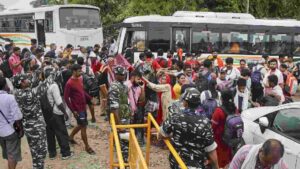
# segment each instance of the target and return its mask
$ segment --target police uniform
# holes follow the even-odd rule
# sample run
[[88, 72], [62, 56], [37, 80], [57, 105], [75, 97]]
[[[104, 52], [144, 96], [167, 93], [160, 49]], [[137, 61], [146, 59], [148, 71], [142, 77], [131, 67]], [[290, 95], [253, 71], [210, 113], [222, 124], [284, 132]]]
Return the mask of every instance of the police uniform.
[[[128, 92], [129, 90], [127, 86], [122, 82], [116, 80], [110, 85], [108, 95], [108, 110], [111, 114], [112, 111], [117, 109], [119, 114], [120, 122], [122, 124], [130, 124], [131, 116], [131, 111], [128, 99]], [[125, 161], [127, 161], [128, 157], [128, 140], [120, 139], [121, 147], [124, 160]], [[114, 73], [117, 75], [121, 75], [126, 76], [127, 72], [125, 68], [120, 66], [116, 66], [118, 67], [114, 68]]]
[[[161, 134], [166, 137], [171, 137], [171, 141], [176, 150], [186, 165], [190, 168], [204, 169], [205, 167], [204, 163], [207, 159], [207, 153], [212, 151], [216, 149], [217, 145], [214, 140], [213, 135], [212, 129], [209, 120], [205, 116], [199, 115], [195, 109], [187, 108], [180, 113], [175, 113], [170, 116], [166, 121], [164, 121], [161, 127]], [[174, 157], [170, 153], [169, 159], [170, 163], [170, 167], [173, 169], [180, 169]], [[196, 97], [199, 97], [199, 103], [200, 101], [200, 93], [199, 90]], [[193, 88], [194, 91], [198, 89]], [[192, 97], [191, 95], [186, 97]]]
[[[33, 88], [20, 89], [20, 85], [22, 80], [29, 78], [28, 76], [24, 75], [18, 75], [14, 77], [14, 84], [17, 89], [15, 91], [15, 96], [22, 113], [23, 113], [23, 120], [24, 130], [31, 152], [33, 165], [33, 169], [44, 169], [44, 159], [46, 158], [47, 150], [46, 126], [44, 118], [41, 110], [41, 106], [39, 100], [40, 96], [47, 91], [49, 85], [53, 83], [52, 76], [51, 76], [46, 80]], [[32, 84], [37, 84], [37, 82], [32, 82]], [[35, 78], [36, 80], [39, 78]]]

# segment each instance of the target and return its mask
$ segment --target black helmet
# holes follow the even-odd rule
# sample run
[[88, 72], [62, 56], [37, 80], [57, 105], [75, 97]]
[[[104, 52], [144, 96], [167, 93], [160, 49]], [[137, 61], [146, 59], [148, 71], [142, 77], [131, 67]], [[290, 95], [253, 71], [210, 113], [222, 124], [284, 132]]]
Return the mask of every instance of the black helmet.
[[190, 88], [186, 89], [186, 90], [181, 97], [181, 99], [186, 101], [190, 103], [194, 103], [195, 104], [200, 103], [200, 97], [201, 93], [195, 88], [191, 87], [193, 88]]
[[116, 66], [113, 70], [113, 71], [115, 74], [116, 75], [126, 75], [127, 74], [127, 70], [122, 66], [118, 65], [120, 66]]

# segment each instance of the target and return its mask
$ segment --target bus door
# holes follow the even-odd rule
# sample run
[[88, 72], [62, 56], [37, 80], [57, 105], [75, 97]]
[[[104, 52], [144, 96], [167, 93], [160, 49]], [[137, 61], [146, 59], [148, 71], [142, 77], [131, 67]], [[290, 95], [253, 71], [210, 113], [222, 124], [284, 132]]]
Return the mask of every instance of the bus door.
[[45, 30], [45, 13], [43, 12], [37, 12], [39, 13], [35, 13], [36, 30], [36, 35], [38, 43], [38, 45], [40, 45], [44, 47], [46, 47], [46, 43]]
[[177, 51], [178, 48], [182, 48], [183, 52], [189, 52], [190, 50], [190, 28], [188, 27], [173, 27], [172, 30], [172, 49], [175, 51]]
[[122, 52], [127, 60], [131, 63], [133, 63], [138, 60], [139, 56], [139, 53], [144, 51], [146, 49], [146, 45], [147, 33], [144, 28], [127, 28], [126, 31], [125, 38], [124, 36], [123, 52]]

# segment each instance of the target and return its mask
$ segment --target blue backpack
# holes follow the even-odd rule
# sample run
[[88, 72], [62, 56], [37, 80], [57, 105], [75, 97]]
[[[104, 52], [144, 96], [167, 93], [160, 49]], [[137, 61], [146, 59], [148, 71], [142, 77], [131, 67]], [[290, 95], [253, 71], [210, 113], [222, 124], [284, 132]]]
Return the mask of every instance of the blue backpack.
[[257, 68], [256, 66], [254, 71], [251, 75], [251, 82], [254, 84], [259, 84], [262, 79], [261, 70], [263, 67], [262, 67], [258, 69]]
[[207, 89], [205, 92], [204, 90], [205, 95], [205, 99], [206, 98], [203, 103], [202, 106], [208, 119], [211, 119], [212, 118], [212, 114], [213, 114], [217, 106], [218, 106], [217, 103], [216, 99], [213, 98], [209, 96], [209, 93]]
[[227, 115], [223, 134], [222, 139], [228, 146], [233, 148], [238, 146], [241, 141], [242, 141], [242, 137], [244, 130], [244, 124], [240, 114], [228, 114], [224, 108], [221, 109], [227, 114]]

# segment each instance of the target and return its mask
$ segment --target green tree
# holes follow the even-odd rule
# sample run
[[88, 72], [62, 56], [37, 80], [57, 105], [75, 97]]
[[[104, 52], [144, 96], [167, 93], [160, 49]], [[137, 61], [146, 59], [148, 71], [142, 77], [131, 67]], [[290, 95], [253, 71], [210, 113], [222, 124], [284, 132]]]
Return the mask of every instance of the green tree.
[[[96, 6], [100, 8], [100, 13], [105, 30], [109, 28], [114, 24], [122, 22], [126, 18], [134, 16], [147, 15], [153, 14], [164, 15], [171, 15], [176, 11], [180, 10], [191, 11], [202, 11], [225, 12], [246, 12], [247, 0], [69, 0], [69, 3], [80, 4], [87, 4]], [[249, 12], [257, 18], [293, 18], [300, 19], [300, 14], [298, 10], [300, 6], [300, 0], [250, 0]], [[48, 4], [63, 4], [63, 0], [48, 0]]]

